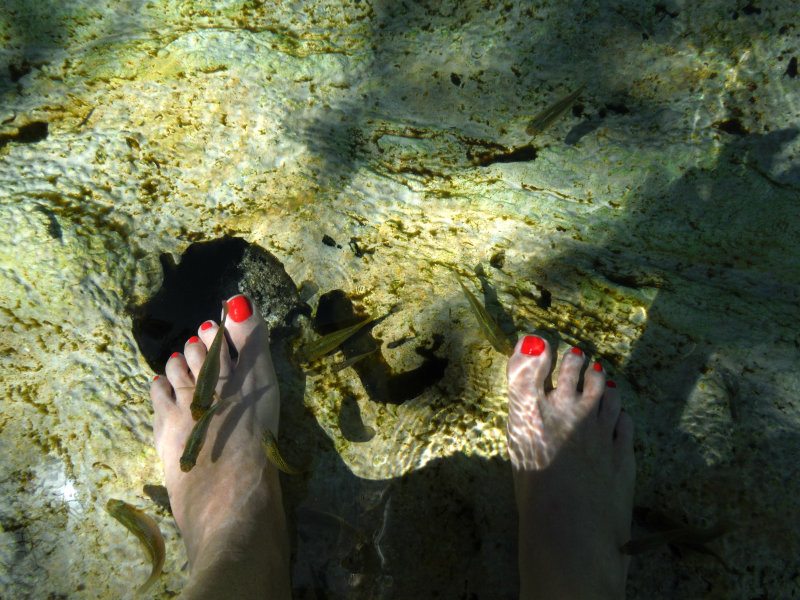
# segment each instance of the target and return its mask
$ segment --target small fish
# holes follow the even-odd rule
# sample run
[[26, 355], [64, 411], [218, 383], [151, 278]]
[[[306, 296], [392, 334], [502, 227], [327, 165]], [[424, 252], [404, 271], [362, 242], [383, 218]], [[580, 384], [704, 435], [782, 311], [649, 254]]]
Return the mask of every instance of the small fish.
[[396, 348], [406, 343], [411, 340], [415, 339], [416, 336], [406, 336], [387, 343], [386, 347], [390, 349]]
[[303, 362], [311, 362], [316, 359], [339, 347], [345, 341], [355, 334], [365, 326], [381, 318], [376, 316], [370, 316], [356, 324], [343, 328], [325, 335], [313, 341], [305, 346], [300, 352], [300, 357]]
[[210, 407], [195, 424], [186, 442], [183, 454], [180, 459], [180, 467], [182, 472], [188, 472], [195, 466], [197, 458], [205, 440], [206, 434], [212, 417], [219, 409], [222, 403], [218, 402]]
[[286, 462], [279, 452], [277, 441], [274, 434], [267, 428], [262, 436], [261, 445], [268, 459], [281, 471], [287, 474], [292, 475], [300, 474], [302, 471], [294, 468], [287, 464]]
[[366, 352], [357, 355], [342, 361], [335, 364], [331, 367], [332, 372], [337, 372], [352, 366], [378, 350], [377, 346], [372, 349]]
[[581, 85], [577, 89], [555, 102], [533, 117], [526, 128], [526, 133], [532, 136], [536, 136], [545, 130], [557, 120], [572, 104], [583, 90], [585, 86]]
[[705, 544], [686, 542], [677, 544], [677, 547], [681, 550], [693, 552], [710, 556], [716, 560], [725, 570], [731, 573], [736, 573], [721, 556]]
[[194, 394], [190, 407], [192, 418], [196, 421], [201, 418], [211, 405], [213, 401], [220, 371], [220, 352], [224, 338], [224, 324], [228, 311], [227, 303], [223, 303], [223, 313], [218, 330], [210, 347], [197, 377]]
[[151, 559], [152, 567], [150, 576], [143, 585], [138, 588], [137, 593], [142, 594], [157, 580], [161, 573], [165, 559], [165, 546], [163, 537], [157, 524], [151, 517], [124, 501], [116, 499], [109, 499], [106, 505], [106, 511], [122, 524], [139, 539]]
[[509, 340], [485, 308], [471, 292], [464, 285], [460, 277], [456, 274], [459, 283], [477, 319], [482, 332], [486, 338], [497, 351], [508, 356], [513, 353], [513, 346]]
[[96, 107], [92, 107], [78, 125], [76, 129], [80, 129], [82, 127], [88, 122], [94, 112]]
[[142, 489], [143, 493], [149, 497], [157, 506], [172, 514], [172, 510], [167, 489], [164, 485], [149, 484], [145, 484]]
[[305, 506], [300, 506], [296, 512], [304, 524], [307, 524], [315, 529], [319, 529], [321, 524], [322, 526], [333, 525], [338, 526], [349, 534], [361, 540], [366, 540], [367, 536], [365, 532], [350, 523], [340, 516], [330, 512]]
[[706, 529], [686, 525], [657, 532], [628, 542], [621, 547], [621, 551], [626, 554], [633, 555], [645, 552], [666, 544], [687, 548], [697, 552], [701, 552], [717, 556], [712, 551], [706, 548], [705, 544], [725, 534], [729, 529], [728, 523], [721, 522], [714, 526]]

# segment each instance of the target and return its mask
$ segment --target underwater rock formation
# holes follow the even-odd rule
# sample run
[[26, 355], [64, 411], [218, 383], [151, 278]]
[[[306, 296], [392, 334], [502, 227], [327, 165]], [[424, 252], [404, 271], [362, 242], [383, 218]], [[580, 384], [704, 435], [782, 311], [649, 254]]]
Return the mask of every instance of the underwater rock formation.
[[[505, 360], [483, 337], [451, 270], [456, 270], [509, 335], [535, 329], [560, 347], [575, 344], [604, 363], [636, 424], [637, 504], [708, 528], [725, 515], [737, 526], [713, 547], [737, 575], [726, 572], [712, 557], [654, 551], [632, 568], [628, 597], [792, 597], [800, 568], [800, 524], [793, 520], [800, 496], [796, 449], [800, 444], [800, 338], [796, 326], [800, 296], [798, 95], [796, 1], [639, 2], [415, 2], [316, 0], [288, 3], [225, 0], [122, 2], [118, 0], [0, 1], [0, 378], [0, 597], [123, 597], [147, 572], [136, 548], [120, 539], [102, 508], [108, 496], [152, 506], [141, 486], [158, 484], [163, 474], [153, 447], [148, 382], [201, 321], [219, 316], [221, 298], [243, 290], [253, 295], [270, 323], [282, 399], [281, 452], [314, 471], [285, 485], [286, 506], [324, 508], [381, 541], [354, 548], [315, 546], [299, 516], [294, 591], [354, 594], [352, 582], [365, 596], [462, 598], [515, 597], [513, 501], [505, 445]], [[403, 308], [370, 327], [377, 351], [340, 370], [361, 348], [320, 358], [318, 373], [292, 364], [293, 350], [319, 335], [302, 313], [330, 290], [342, 290], [359, 314], [383, 314], [398, 303]], [[388, 373], [413, 373], [425, 363], [442, 369], [400, 403], [383, 403], [359, 374], [379, 353]], [[185, 580], [183, 545], [171, 519], [159, 512], [168, 552], [158, 594], [176, 596]], [[524, 130], [533, 117], [583, 84], [576, 102], [533, 139]], [[352, 499], [387, 488], [381, 511]], [[177, 274], [194, 263], [206, 284]], [[429, 541], [424, 520], [436, 520]]]
[[133, 309], [133, 333], [140, 351], [154, 371], [160, 370], [172, 352], [183, 347], [186, 339], [195, 334], [199, 323], [207, 319], [219, 320], [221, 301], [239, 293], [247, 294], [255, 300], [273, 337], [284, 335], [291, 329], [293, 317], [311, 310], [300, 299], [296, 287], [278, 259], [265, 250], [240, 238], [225, 237], [215, 241], [191, 243], [177, 262], [168, 254], [162, 254], [161, 259], [164, 275], [162, 286], [147, 302]]

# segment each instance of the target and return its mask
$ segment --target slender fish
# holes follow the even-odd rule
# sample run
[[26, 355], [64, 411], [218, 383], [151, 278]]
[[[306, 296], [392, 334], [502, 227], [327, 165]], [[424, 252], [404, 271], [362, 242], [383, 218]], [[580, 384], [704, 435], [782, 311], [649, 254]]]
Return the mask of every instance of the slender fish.
[[513, 346], [509, 340], [485, 308], [471, 292], [467, 289], [458, 275], [456, 275], [459, 283], [468, 301], [473, 312], [477, 319], [482, 332], [486, 338], [497, 351], [508, 356], [513, 353]]
[[154, 484], [145, 484], [142, 489], [143, 493], [149, 497], [157, 506], [172, 514], [172, 510], [167, 489], [166, 486]]
[[110, 515], [122, 524], [140, 540], [151, 560], [152, 565], [151, 574], [144, 584], [138, 588], [137, 593], [142, 594], [157, 580], [161, 573], [165, 559], [165, 546], [163, 537], [157, 524], [151, 517], [124, 501], [116, 499], [108, 499], [106, 509]]
[[320, 357], [337, 348], [345, 341], [351, 337], [368, 324], [380, 318], [381, 317], [371, 316], [355, 324], [324, 335], [303, 347], [299, 353], [301, 361], [310, 362]]
[[585, 86], [581, 85], [577, 89], [555, 102], [533, 117], [526, 128], [526, 133], [532, 136], [536, 136], [542, 132], [555, 122], [573, 103], [581, 93]]
[[218, 402], [210, 407], [195, 424], [186, 442], [183, 454], [180, 459], [180, 467], [183, 472], [188, 472], [195, 466], [198, 455], [204, 443], [207, 431], [212, 417], [218, 410], [222, 403]]
[[261, 444], [264, 451], [268, 459], [281, 471], [287, 474], [292, 475], [300, 474], [302, 471], [294, 468], [289, 465], [280, 454], [275, 436], [269, 429], [266, 429], [262, 437]]
[[378, 345], [372, 349], [368, 351], [339, 362], [331, 366], [331, 371], [335, 373], [344, 369], [352, 366], [367, 357], [373, 354], [378, 350]]
[[228, 311], [227, 303], [223, 303], [223, 315], [218, 330], [210, 347], [197, 377], [194, 394], [190, 408], [193, 419], [197, 421], [209, 408], [213, 401], [220, 371], [220, 353], [224, 337], [225, 328], [224, 324]]
[[725, 534], [729, 529], [729, 525], [725, 522], [720, 522], [714, 526], [705, 529], [691, 526], [683, 526], [657, 532], [635, 540], [631, 540], [621, 547], [621, 551], [626, 554], [635, 555], [654, 549], [665, 544], [670, 544], [688, 547], [692, 550], [716, 556], [710, 549], [706, 548], [705, 544]]

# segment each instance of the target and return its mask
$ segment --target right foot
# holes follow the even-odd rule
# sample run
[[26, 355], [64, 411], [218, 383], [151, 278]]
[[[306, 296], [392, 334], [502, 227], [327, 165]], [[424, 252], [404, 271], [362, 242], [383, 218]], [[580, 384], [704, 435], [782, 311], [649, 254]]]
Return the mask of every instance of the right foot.
[[592, 363], [585, 371], [582, 392], [577, 388], [586, 357], [575, 347], [563, 356], [556, 388], [546, 393], [552, 360], [549, 344], [538, 336], [525, 336], [518, 343], [508, 363], [509, 414], [508, 421], [508, 441], [519, 513], [519, 566], [522, 598], [571, 599], [596, 598], [623, 598], [629, 558], [619, 550], [630, 538], [635, 467], [632, 444], [633, 424], [629, 416], [620, 410], [619, 395], [612, 381], [607, 382], [600, 363]]
[[[157, 377], [150, 387], [155, 416], [154, 432], [156, 448], [164, 464], [165, 479], [174, 516], [183, 536], [191, 567], [191, 582], [185, 595], [191, 598], [262, 597], [262, 590], [272, 590], [270, 597], [289, 597], [289, 551], [278, 475], [274, 466], [267, 462], [259, 441], [265, 429], [278, 433], [279, 399], [277, 380], [271, 360], [268, 331], [264, 321], [248, 299], [240, 295], [229, 300], [225, 334], [239, 355], [235, 361], [231, 356], [227, 341], [223, 341], [220, 357], [220, 374], [216, 392], [224, 406], [213, 416], [196, 464], [189, 472], [183, 472], [179, 464], [187, 439], [195, 424], [190, 409], [196, 379], [219, 326], [209, 321], [199, 327], [198, 336], [189, 339], [182, 354], [175, 352], [166, 365], [166, 377]], [[239, 581], [235, 581], [240, 570], [248, 571]]]

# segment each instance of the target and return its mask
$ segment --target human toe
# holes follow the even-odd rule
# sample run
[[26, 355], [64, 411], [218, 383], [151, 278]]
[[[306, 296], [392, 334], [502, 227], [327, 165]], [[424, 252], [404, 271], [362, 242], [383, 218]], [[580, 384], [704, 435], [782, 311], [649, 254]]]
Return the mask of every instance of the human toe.
[[174, 352], [168, 360], [165, 366], [165, 372], [166, 376], [173, 388], [178, 389], [192, 387], [194, 383], [188, 367], [186, 359], [182, 353]]
[[507, 430], [509, 452], [512, 464], [516, 470], [527, 470], [541, 468], [547, 463], [548, 458], [542, 436], [542, 417], [540, 403], [547, 398], [544, 388], [546, 379], [549, 375], [551, 363], [551, 357], [547, 341], [537, 336], [527, 335], [520, 339], [508, 361], [508, 394], [509, 398]]
[[185, 356], [178, 352], [174, 352], [168, 360], [165, 366], [165, 371], [166, 377], [171, 385], [175, 404], [184, 408], [189, 405], [194, 388], [194, 379], [190, 372]]
[[[206, 352], [210, 351], [213, 343], [221, 327], [214, 321], [209, 320], [202, 323], [198, 329], [198, 334], [206, 348]], [[231, 359], [227, 341], [224, 336], [226, 332], [223, 332], [223, 338], [219, 350], [220, 369], [219, 376], [221, 380], [227, 379], [231, 370]], [[229, 319], [226, 318], [225, 329], [228, 328]], [[195, 379], [199, 373], [199, 369], [194, 373]]]
[[246, 296], [241, 294], [229, 298], [227, 304], [229, 313], [226, 323], [226, 328], [233, 346], [240, 355], [246, 343], [255, 335], [265, 338], [261, 342], [268, 343], [268, 331], [260, 313], [256, 310], [255, 303]]
[[586, 408], [587, 414], [593, 412], [597, 415], [606, 387], [605, 373], [601, 363], [595, 361], [589, 365], [584, 375], [584, 379], [583, 390], [581, 400], [582, 405]]
[[175, 417], [177, 408], [173, 399], [173, 389], [167, 378], [161, 375], [156, 375], [150, 385], [150, 395], [154, 411], [154, 433], [156, 441], [156, 445], [160, 446], [160, 439], [166, 422]]
[[560, 397], [573, 401], [576, 395], [581, 373], [584, 363], [584, 354], [579, 348], [573, 347], [563, 357], [560, 366], [556, 388], [557, 393]]
[[610, 380], [606, 382], [606, 386], [601, 403], [598, 416], [599, 421], [609, 434], [612, 434], [619, 418], [621, 409], [620, 399], [618, 390], [614, 381]]
[[551, 355], [548, 342], [539, 336], [527, 335], [517, 341], [513, 354], [509, 359], [507, 369], [510, 393], [516, 391], [525, 394], [535, 393], [538, 397], [543, 397], [545, 392], [544, 388], [546, 379], [549, 375], [551, 363]]
[[173, 390], [172, 386], [166, 377], [161, 375], [155, 375], [150, 386], [150, 396], [153, 403], [155, 413], [158, 418], [161, 414], [174, 408], [174, 403], [172, 395]]
[[194, 335], [189, 338], [185, 344], [183, 354], [192, 375], [194, 378], [198, 374], [203, 363], [207, 352], [206, 346], [198, 336]]

